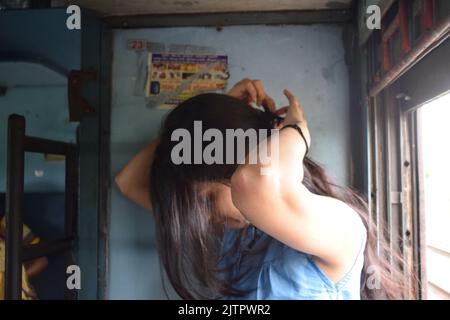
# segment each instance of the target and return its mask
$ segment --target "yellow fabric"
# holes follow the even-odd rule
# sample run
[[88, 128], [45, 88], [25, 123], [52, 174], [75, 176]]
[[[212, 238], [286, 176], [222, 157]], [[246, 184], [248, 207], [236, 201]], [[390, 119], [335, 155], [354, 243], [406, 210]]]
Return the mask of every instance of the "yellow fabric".
[[34, 237], [30, 243], [31, 245], [35, 245], [39, 243], [40, 243], [40, 238], [38, 237]]
[[[5, 241], [0, 237], [0, 300], [4, 300], [5, 275], [5, 260], [6, 262], [5, 253]], [[28, 281], [28, 278], [24, 267], [22, 265], [22, 300], [30, 300], [36, 298], [35, 294]], [[6, 220], [4, 216], [0, 222], [0, 235], [5, 235], [6, 227]], [[30, 235], [32, 235], [31, 230], [25, 225], [23, 225], [23, 239], [27, 238]], [[30, 243], [33, 244], [39, 243], [40, 239], [34, 235]]]

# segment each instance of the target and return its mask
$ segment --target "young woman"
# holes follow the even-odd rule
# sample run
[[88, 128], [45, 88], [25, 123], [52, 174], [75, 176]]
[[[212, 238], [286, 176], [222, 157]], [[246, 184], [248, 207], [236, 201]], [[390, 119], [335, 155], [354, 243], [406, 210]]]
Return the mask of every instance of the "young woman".
[[[203, 94], [185, 101], [169, 113], [162, 127], [160, 136], [128, 163], [116, 178], [117, 185], [125, 196], [153, 212], [155, 216], [159, 252], [163, 265], [173, 287], [182, 298], [241, 299], [348, 299], [401, 298], [401, 273], [381, 255], [375, 253], [376, 239], [368, 221], [366, 204], [355, 192], [331, 183], [322, 168], [306, 157], [311, 141], [309, 130], [300, 105], [290, 92], [284, 91], [290, 106], [276, 110], [273, 100], [267, 95], [261, 82], [245, 79], [234, 86], [228, 95], [214, 94]], [[194, 121], [202, 121], [203, 130], [215, 127], [226, 136], [226, 129], [262, 129], [283, 128], [276, 133], [279, 147], [277, 158], [263, 163], [246, 161], [240, 164], [236, 161], [210, 164], [175, 164], [171, 156], [174, 148], [179, 142], [172, 139], [174, 130], [182, 128], [195, 137]], [[270, 150], [275, 134], [257, 143], [259, 152]], [[224, 145], [223, 159], [232, 151]], [[250, 106], [252, 102], [264, 107], [265, 111]], [[198, 150], [193, 147], [188, 153], [193, 157]], [[202, 150], [211, 142], [202, 142]], [[381, 238], [381, 253], [385, 247]]]

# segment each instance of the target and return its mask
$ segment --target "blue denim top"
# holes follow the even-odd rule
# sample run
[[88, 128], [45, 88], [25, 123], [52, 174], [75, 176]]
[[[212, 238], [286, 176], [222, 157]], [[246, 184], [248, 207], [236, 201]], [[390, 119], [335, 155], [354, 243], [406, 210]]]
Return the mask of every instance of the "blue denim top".
[[[364, 251], [367, 235], [364, 229], [361, 248], [352, 267], [346, 275], [336, 284], [327, 277], [314, 260], [313, 256], [296, 250], [276, 240], [255, 227], [250, 225], [245, 236], [241, 238], [238, 252], [230, 250], [237, 238], [240, 230], [226, 229], [222, 244], [222, 258], [218, 266], [232, 266], [231, 271], [227, 273], [220, 273], [226, 277], [235, 277], [242, 275], [235, 287], [246, 292], [244, 296], [229, 296], [224, 299], [249, 299], [253, 300], [266, 299], [304, 299], [312, 300], [335, 299], [360, 300], [360, 285], [361, 273], [364, 262]], [[247, 254], [252, 250], [259, 250], [258, 245], [263, 250], [255, 254]], [[254, 272], [244, 272], [256, 268]], [[231, 251], [231, 254], [224, 254]]]

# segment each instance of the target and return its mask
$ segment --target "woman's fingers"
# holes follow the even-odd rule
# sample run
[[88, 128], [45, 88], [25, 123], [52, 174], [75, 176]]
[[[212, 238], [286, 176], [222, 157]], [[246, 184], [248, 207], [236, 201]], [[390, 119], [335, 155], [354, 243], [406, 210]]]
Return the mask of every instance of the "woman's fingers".
[[300, 122], [301, 122], [305, 121], [303, 111], [297, 99], [289, 90], [285, 89], [283, 92], [288, 99], [290, 104], [289, 106], [290, 110], [288, 111], [294, 119]]
[[[289, 101], [289, 106], [284, 122], [286, 125], [291, 124], [297, 124], [305, 131], [305, 135], [309, 137], [309, 134], [307, 126], [307, 122], [305, 118], [301, 107], [295, 96], [289, 91], [284, 89], [284, 93]], [[306, 138], [310, 141], [310, 137]]]
[[289, 108], [289, 106], [287, 106], [276, 110], [275, 113], [277, 115], [281, 115], [286, 114]]
[[252, 82], [256, 90], [257, 94], [257, 98], [256, 102], [258, 106], [262, 106], [267, 108], [268, 110], [273, 112], [274, 107], [274, 103], [273, 99], [269, 97], [266, 93], [264, 86], [261, 80], [253, 80]]
[[250, 80], [249, 80], [245, 82], [245, 90], [247, 91], [247, 95], [249, 96], [251, 100], [250, 102], [256, 102], [257, 100], [258, 94], [256, 89], [252, 81]]
[[244, 101], [250, 105], [254, 102], [258, 106], [262, 106], [265, 110], [270, 112], [275, 113], [276, 111], [275, 101], [268, 95], [267, 95], [263, 84], [261, 80], [253, 80], [246, 78], [235, 84], [235, 86], [227, 93], [234, 97]]
[[286, 97], [288, 98], [290, 106], [298, 107], [297, 106], [299, 105], [297, 100], [295, 96], [289, 91], [287, 89], [283, 89], [285, 90], [283, 91]]
[[284, 93], [288, 99], [290, 104], [288, 108], [287, 114], [283, 122], [283, 123], [287, 125], [292, 124], [298, 124], [302, 130], [305, 140], [307, 146], [309, 147], [311, 143], [311, 139], [306, 119], [304, 117], [303, 111], [299, 103], [296, 98], [292, 93], [287, 90], [284, 90]]
[[256, 98], [255, 103], [259, 106], [263, 106], [263, 107], [266, 111], [275, 112], [275, 103], [273, 99], [269, 96], [268, 96], [266, 92], [263, 84], [261, 80], [250, 80], [253, 85], [256, 91]]
[[276, 109], [275, 102], [270, 96], [266, 95], [264, 100], [262, 104], [265, 110], [274, 113], [276, 113]]
[[263, 102], [265, 98], [265, 91], [262, 82], [259, 80], [253, 80], [252, 83], [257, 93], [256, 103], [258, 106], [262, 105]]
[[247, 78], [244, 78], [235, 84], [232, 88], [227, 94], [240, 100], [244, 101], [245, 103], [250, 105], [254, 100], [255, 102], [257, 98], [257, 94], [256, 90], [253, 85], [251, 80]]

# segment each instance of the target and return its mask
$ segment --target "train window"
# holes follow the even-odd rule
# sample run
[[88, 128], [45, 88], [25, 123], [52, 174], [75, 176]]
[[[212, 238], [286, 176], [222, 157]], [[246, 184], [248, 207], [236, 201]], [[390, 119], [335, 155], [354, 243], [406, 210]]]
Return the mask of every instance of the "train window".
[[450, 130], [448, 123], [450, 116], [450, 93], [447, 94], [435, 99], [418, 109], [418, 151], [420, 155], [418, 164], [420, 168], [418, 177], [422, 186], [421, 198], [425, 225], [425, 233], [424, 237], [426, 248], [424, 262], [427, 272], [427, 284], [428, 299], [450, 299], [450, 277], [447, 276], [450, 269], [450, 234], [447, 229], [450, 224], [450, 194], [448, 190], [448, 183], [450, 179], [450, 169], [448, 165], [450, 161], [450, 151], [447, 147]]
[[446, 40], [400, 76], [398, 80], [387, 86], [370, 100], [368, 116], [369, 150], [369, 191], [370, 213], [379, 235], [385, 235], [389, 242], [391, 252], [403, 258], [399, 261], [406, 283], [404, 297], [412, 299], [450, 299], [450, 283], [448, 275], [450, 268], [450, 236], [447, 230], [450, 223], [450, 196], [446, 185], [450, 177], [450, 152], [447, 147], [450, 128], [447, 123], [450, 116], [450, 76], [444, 67], [450, 52], [450, 41]]

